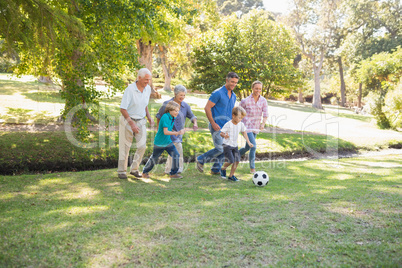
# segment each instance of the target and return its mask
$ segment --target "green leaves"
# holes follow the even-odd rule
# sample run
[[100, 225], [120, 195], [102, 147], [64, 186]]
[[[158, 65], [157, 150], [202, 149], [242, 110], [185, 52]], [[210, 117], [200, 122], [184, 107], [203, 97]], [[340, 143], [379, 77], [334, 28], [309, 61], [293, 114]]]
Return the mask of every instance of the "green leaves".
[[268, 19], [269, 14], [263, 12], [253, 11], [239, 19], [234, 16], [226, 18], [217, 28], [210, 31], [205, 34], [197, 47], [193, 50], [193, 57], [195, 61], [194, 67], [196, 71], [196, 75], [194, 80], [191, 85], [199, 90], [210, 92], [223, 85], [225, 76], [230, 70], [238, 73], [240, 77], [239, 84], [236, 91], [249, 90], [253, 81], [258, 80], [264, 83], [263, 95], [274, 94], [296, 87], [300, 84], [300, 76], [298, 70], [293, 67], [293, 60], [296, 56], [297, 52], [297, 48], [289, 32], [282, 26]]

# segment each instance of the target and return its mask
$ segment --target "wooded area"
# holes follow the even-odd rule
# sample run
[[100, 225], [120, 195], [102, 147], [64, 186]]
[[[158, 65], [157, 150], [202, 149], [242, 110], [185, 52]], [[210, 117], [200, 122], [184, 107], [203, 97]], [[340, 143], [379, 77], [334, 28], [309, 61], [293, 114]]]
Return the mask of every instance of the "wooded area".
[[[292, 0], [291, 8], [287, 14], [275, 14], [264, 10], [262, 0], [247, 1], [234, 0], [230, 1], [216, 0], [197, 1], [189, 0], [112, 1], [54, 0], [17, 0], [0, 2], [0, 21], [1, 71], [45, 77], [60, 85], [65, 104], [63, 120], [73, 107], [81, 106], [76, 114], [75, 123], [84, 131], [89, 119], [93, 120], [97, 117], [96, 105], [100, 97], [122, 91], [139, 68], [144, 66], [151, 70], [155, 77], [161, 76], [165, 78], [164, 90], [171, 90], [173, 77], [190, 89], [209, 92], [220, 86], [227, 72], [234, 71], [241, 76], [237, 90], [239, 98], [248, 95], [252, 81], [259, 80], [264, 84], [263, 93], [266, 98], [280, 98], [300, 101], [311, 100], [313, 108], [322, 109], [322, 100], [345, 107], [354, 107], [358, 113], [363, 107], [376, 117], [378, 126], [382, 128], [400, 128], [402, 124], [401, 46], [402, 40], [402, 8], [399, 0], [307, 0]], [[104, 80], [110, 86], [107, 92], [96, 91], [95, 78]]]

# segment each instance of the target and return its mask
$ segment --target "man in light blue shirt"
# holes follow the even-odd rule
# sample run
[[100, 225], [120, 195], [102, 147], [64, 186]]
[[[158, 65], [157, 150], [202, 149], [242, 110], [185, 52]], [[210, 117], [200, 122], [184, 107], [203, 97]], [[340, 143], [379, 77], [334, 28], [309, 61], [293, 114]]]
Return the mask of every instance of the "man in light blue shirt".
[[148, 105], [151, 92], [151, 87], [148, 85], [151, 79], [151, 74], [149, 70], [145, 68], [139, 70], [137, 80], [135, 83], [131, 84], [126, 88], [121, 101], [120, 109], [122, 116], [120, 117], [119, 128], [119, 149], [118, 172], [118, 177], [122, 179], [127, 179], [127, 168], [129, 152], [134, 137], [135, 137], [137, 150], [136, 151], [133, 158], [133, 162], [130, 169], [130, 174], [139, 177], [143, 176], [139, 173], [138, 169], [146, 149], [146, 116], [152, 128], [154, 123], [148, 110]]
[[197, 168], [200, 172], [204, 171], [203, 164], [210, 162], [215, 162], [211, 170], [211, 174], [216, 175], [220, 175], [220, 170], [224, 160], [223, 147], [223, 140], [219, 133], [225, 123], [232, 119], [232, 110], [234, 107], [236, 100], [236, 96], [233, 91], [237, 84], [240, 76], [233, 72], [229, 72], [226, 78], [226, 84], [212, 93], [204, 109], [207, 117], [210, 123], [209, 125], [209, 129], [213, 138], [214, 148], [196, 158]]

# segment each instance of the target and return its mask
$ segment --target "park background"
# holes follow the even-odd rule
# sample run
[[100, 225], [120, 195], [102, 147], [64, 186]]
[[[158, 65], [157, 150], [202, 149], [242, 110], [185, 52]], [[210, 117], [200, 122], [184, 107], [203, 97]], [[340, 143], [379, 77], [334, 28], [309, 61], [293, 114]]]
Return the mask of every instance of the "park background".
[[[0, 154], [1, 244], [0, 263], [6, 266], [127, 266], [131, 267], [174, 266], [249, 266], [253, 267], [272, 266], [401, 266], [401, 152], [402, 92], [401, 5], [400, 1], [288, 1], [288, 8], [281, 13], [269, 11], [262, 1], [37, 1], [19, 0], [0, 4], [0, 44], [1, 48], [0, 69]], [[144, 66], [153, 71], [153, 96], [149, 107], [153, 117], [163, 101], [173, 97], [172, 88], [180, 83], [189, 89], [186, 99], [199, 119], [200, 131], [187, 131], [185, 138], [186, 177], [182, 180], [171, 180], [163, 174], [162, 165], [155, 169], [156, 177], [152, 179], [120, 181], [116, 177], [119, 105], [124, 88], [135, 80], [136, 70]], [[225, 73], [236, 71], [241, 77], [235, 91], [239, 100], [250, 94], [250, 84], [257, 79], [264, 83], [263, 95], [268, 99], [270, 116], [266, 128], [258, 137], [258, 169], [267, 171], [272, 180], [265, 188], [253, 187], [246, 160], [239, 168], [240, 183], [233, 184], [208, 174], [199, 174], [194, 167], [194, 156], [213, 147], [203, 109], [210, 92], [224, 84]], [[149, 129], [147, 156], [151, 153], [154, 131]]]

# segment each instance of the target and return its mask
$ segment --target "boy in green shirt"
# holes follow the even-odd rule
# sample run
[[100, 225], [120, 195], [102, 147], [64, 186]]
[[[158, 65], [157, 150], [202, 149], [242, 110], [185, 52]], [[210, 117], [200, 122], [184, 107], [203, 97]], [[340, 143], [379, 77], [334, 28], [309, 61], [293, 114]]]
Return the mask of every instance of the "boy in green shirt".
[[160, 119], [158, 130], [154, 140], [154, 145], [153, 152], [151, 156], [148, 160], [143, 170], [142, 178], [148, 178], [150, 177], [149, 173], [153, 168], [158, 159], [163, 152], [163, 151], [167, 151], [172, 158], [172, 167], [170, 173], [170, 178], [182, 178], [181, 174], [177, 174], [179, 167], [179, 158], [180, 156], [171, 139], [170, 135], [183, 135], [185, 131], [184, 129], [177, 131], [172, 131], [175, 119], [180, 111], [180, 107], [178, 103], [171, 101], [166, 106], [164, 115]]

